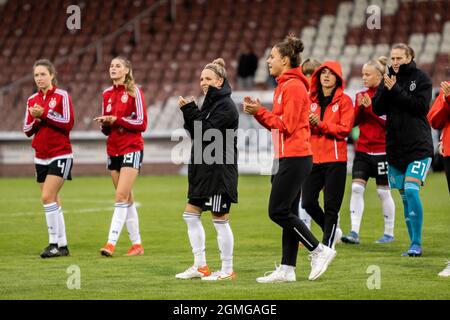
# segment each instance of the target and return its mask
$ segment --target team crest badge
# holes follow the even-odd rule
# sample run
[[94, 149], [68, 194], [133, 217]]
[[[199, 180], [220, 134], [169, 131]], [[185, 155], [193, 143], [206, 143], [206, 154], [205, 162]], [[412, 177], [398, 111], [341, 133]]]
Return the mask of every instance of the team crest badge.
[[109, 112], [107, 113], [111, 112], [112, 106], [111, 108], [111, 104], [108, 104], [106, 108], [106, 112]]
[[128, 94], [125, 93], [121, 98], [122, 103], [126, 103], [128, 100]]
[[318, 106], [317, 105], [316, 103], [312, 103], [310, 107], [311, 111], [311, 112], [315, 112], [316, 111]]
[[49, 107], [51, 108], [55, 108], [56, 104], [56, 99], [54, 98], [53, 97], [49, 103]]
[[416, 85], [415, 81], [411, 81], [410, 88], [409, 87], [410, 91], [414, 91], [416, 89]]
[[332, 107], [332, 112], [336, 112], [339, 108], [339, 105], [338, 104], [334, 104]]

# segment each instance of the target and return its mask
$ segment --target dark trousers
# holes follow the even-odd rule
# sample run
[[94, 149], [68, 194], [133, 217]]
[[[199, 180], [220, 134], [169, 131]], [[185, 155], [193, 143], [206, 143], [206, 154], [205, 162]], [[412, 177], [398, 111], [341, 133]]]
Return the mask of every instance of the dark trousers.
[[[338, 214], [341, 206], [345, 190], [346, 174], [346, 162], [335, 162], [331, 163], [314, 164], [310, 174], [303, 185], [302, 194], [302, 206], [312, 218], [321, 228], [323, 232], [323, 236], [322, 243], [330, 247], [332, 246], [336, 230], [338, 218]], [[324, 190], [324, 211], [319, 204], [319, 194], [322, 189]]]
[[444, 157], [443, 159], [444, 163], [444, 167], [446, 175], [447, 182], [448, 186], [449, 194], [450, 192], [450, 156], [448, 157]]
[[282, 237], [282, 259], [281, 263], [285, 265], [295, 266], [297, 258], [299, 240], [309, 251], [314, 250], [319, 244], [319, 242], [305, 225], [299, 218], [298, 213], [298, 204], [300, 197], [302, 185], [309, 173], [312, 167], [312, 156], [305, 157], [293, 157], [280, 159], [277, 173], [272, 176], [272, 187], [269, 202], [269, 218], [283, 228]]

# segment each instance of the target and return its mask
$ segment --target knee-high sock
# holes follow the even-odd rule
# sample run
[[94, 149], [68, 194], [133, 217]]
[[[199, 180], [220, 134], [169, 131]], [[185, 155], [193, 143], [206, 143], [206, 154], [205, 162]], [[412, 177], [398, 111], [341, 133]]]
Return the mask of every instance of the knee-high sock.
[[423, 210], [421, 201], [419, 197], [419, 193], [420, 187], [417, 183], [409, 181], [405, 183], [405, 193], [408, 204], [409, 216], [412, 232], [412, 239], [411, 243], [417, 245], [421, 245], [422, 241], [421, 237], [422, 233], [423, 217]]
[[222, 262], [222, 267], [221, 271], [229, 274], [233, 272], [233, 255], [234, 239], [232, 231], [229, 224], [228, 220], [213, 219], [213, 223], [215, 228], [217, 232], [217, 236], [218, 246], [220, 251], [220, 255]]
[[59, 207], [58, 224], [58, 246], [61, 247], [67, 246], [67, 240], [65, 226], [64, 214], [63, 213], [62, 207]]
[[121, 232], [126, 220], [128, 207], [130, 205], [127, 203], [117, 202], [116, 204], [115, 202], [115, 207], [111, 224], [108, 239], [108, 243], [114, 244], [115, 246], [119, 238]]
[[59, 207], [57, 203], [53, 202], [54, 203], [45, 204], [43, 205], [45, 213], [48, 230], [49, 239], [49, 243], [52, 244], [58, 244], [58, 234], [59, 226], [58, 222], [59, 218]]
[[311, 216], [307, 213], [305, 209], [302, 208], [302, 201], [300, 197], [299, 206], [299, 217], [310, 231], [311, 229], [311, 220], [312, 220]]
[[184, 212], [183, 217], [187, 225], [188, 229], [188, 235], [190, 243], [192, 248], [192, 252], [194, 255], [194, 266], [201, 267], [206, 265], [205, 244], [205, 232], [201, 220], [201, 216], [194, 213]]
[[359, 234], [364, 208], [364, 198], [365, 186], [359, 183], [352, 183], [352, 190], [350, 202], [350, 212], [352, 228], [351, 229], [355, 232]]
[[407, 228], [408, 234], [410, 241], [411, 243], [412, 241], [412, 235], [413, 231], [412, 230], [411, 223], [409, 215], [409, 211], [407, 197], [404, 191], [402, 192], [400, 192], [403, 204], [404, 214], [405, 221]]
[[383, 211], [384, 218], [385, 228], [384, 234], [392, 236], [394, 236], [395, 213], [395, 204], [393, 198], [392, 198], [390, 190], [387, 189], [377, 188], [377, 193], [379, 198], [380, 198]]
[[130, 204], [127, 210], [126, 224], [129, 235], [130, 240], [134, 246], [136, 244], [141, 244], [141, 240], [139, 228], [139, 222], [137, 210], [134, 202]]

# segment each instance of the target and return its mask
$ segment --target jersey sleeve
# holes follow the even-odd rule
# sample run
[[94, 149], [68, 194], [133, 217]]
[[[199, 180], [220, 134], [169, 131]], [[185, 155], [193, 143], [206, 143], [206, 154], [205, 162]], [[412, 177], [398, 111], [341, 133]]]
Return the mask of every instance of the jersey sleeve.
[[133, 131], [137, 131], [142, 132], [146, 130], [147, 126], [147, 113], [145, 101], [143, 94], [139, 88], [135, 87], [134, 110], [132, 114], [128, 116], [124, 117], [117, 118], [114, 124], [122, 127], [128, 130]]

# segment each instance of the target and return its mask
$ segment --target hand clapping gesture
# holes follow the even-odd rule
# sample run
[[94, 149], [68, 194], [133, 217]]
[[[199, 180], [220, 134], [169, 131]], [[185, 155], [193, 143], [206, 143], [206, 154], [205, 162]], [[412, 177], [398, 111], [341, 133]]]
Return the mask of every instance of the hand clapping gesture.
[[445, 98], [449, 97], [450, 95], [450, 83], [443, 81], [445, 82], [441, 82], [441, 89]]
[[314, 126], [318, 126], [318, 125], [320, 121], [319, 119], [319, 115], [312, 113], [309, 114], [309, 119], [310, 125]]
[[261, 106], [260, 100], [258, 99], [255, 100], [250, 97], [246, 96], [243, 101], [243, 108], [244, 112], [250, 115], [255, 115]]
[[393, 74], [390, 78], [386, 73], [384, 76], [384, 82], [385, 88], [386, 86], [388, 90], [391, 90], [394, 85], [395, 85], [396, 81], [396, 76], [394, 75]]
[[372, 104], [370, 96], [366, 93], [365, 92], [363, 96], [363, 94], [359, 94], [357, 98], [357, 105], [360, 106], [368, 107]]
[[39, 119], [42, 114], [43, 114], [44, 110], [45, 109], [41, 106], [37, 104], [34, 104], [33, 106], [29, 108], [30, 113], [35, 119]]
[[108, 115], [106, 116], [102, 116], [94, 118], [94, 120], [102, 126], [110, 126], [116, 121], [117, 117], [115, 116]]
[[194, 97], [192, 96], [189, 98], [185, 98], [181, 96], [179, 96], [178, 103], [180, 108], [189, 103], [193, 102], [194, 101], [195, 103]]

